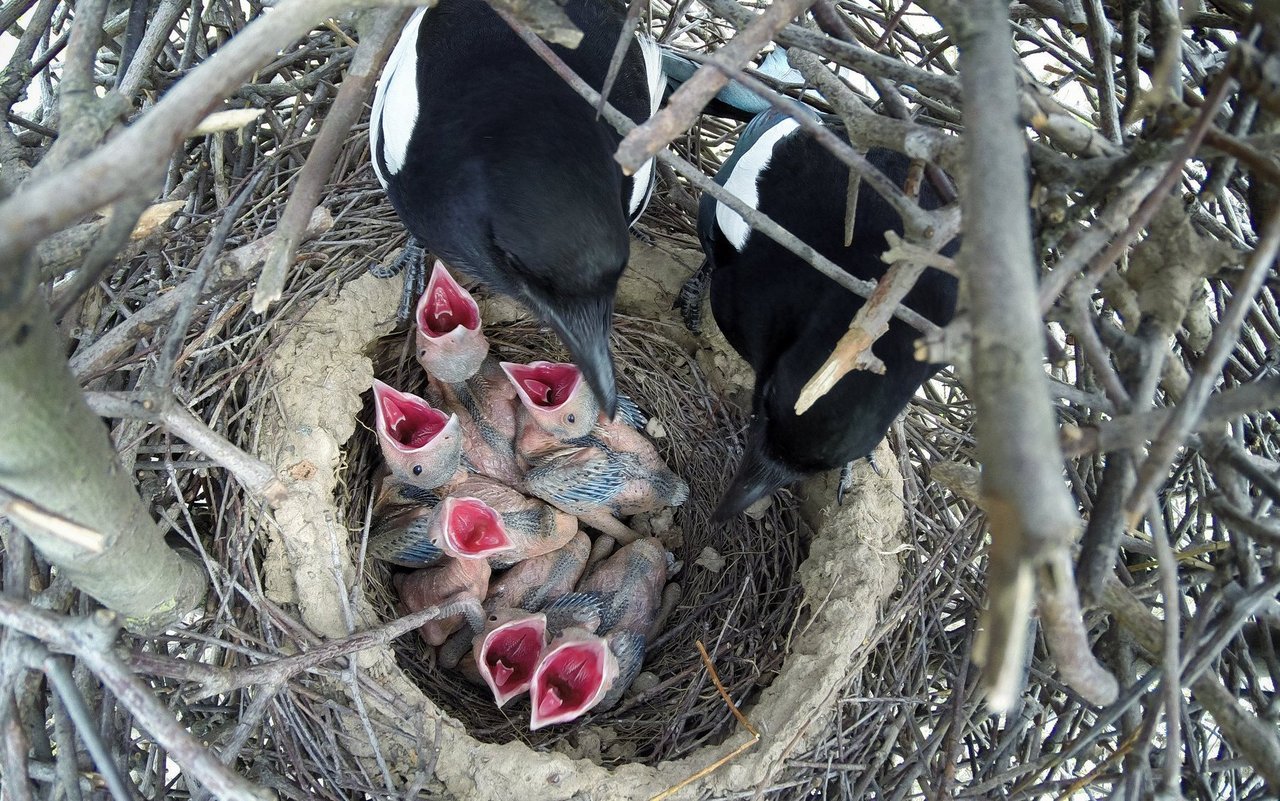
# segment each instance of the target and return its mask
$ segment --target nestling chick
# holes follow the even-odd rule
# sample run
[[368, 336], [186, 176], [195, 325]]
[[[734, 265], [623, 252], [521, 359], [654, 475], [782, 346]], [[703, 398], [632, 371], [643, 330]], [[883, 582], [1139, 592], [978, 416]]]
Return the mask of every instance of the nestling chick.
[[[591, 544], [585, 534], [578, 532], [563, 548], [520, 563], [489, 584], [489, 595], [484, 602], [489, 614], [484, 633], [473, 638], [470, 643], [477, 673], [493, 692], [494, 700], [500, 706], [526, 691], [548, 637], [556, 635], [570, 624], [577, 622], [568, 614], [557, 615], [556, 620], [549, 629], [547, 616], [538, 612], [547, 602], [570, 592], [579, 578], [591, 552]], [[457, 662], [452, 640], [442, 647], [442, 663]]]
[[575, 719], [595, 708], [606, 709], [618, 702], [643, 665], [648, 633], [659, 613], [667, 577], [667, 552], [656, 538], [645, 538], [621, 548], [578, 585], [580, 590], [553, 603], [546, 612], [550, 615], [562, 608], [596, 608], [600, 615], [596, 627], [571, 627], [547, 646], [531, 680], [532, 708], [530, 730]]
[[[537, 499], [528, 497], [516, 490], [481, 476], [471, 476], [458, 483], [449, 486], [449, 500], [458, 499], [479, 502], [494, 513], [496, 519], [493, 528], [485, 531], [485, 535], [502, 545], [489, 552], [494, 555], [494, 567], [503, 567], [556, 551], [571, 541], [578, 533], [578, 524], [575, 518]], [[445, 550], [453, 549], [461, 555], [474, 557], [480, 555], [463, 540], [450, 541], [446, 530]]]
[[516, 549], [500, 514], [480, 499], [463, 496], [449, 496], [438, 502], [405, 508], [374, 524], [366, 551], [370, 557], [405, 567], [424, 567], [439, 563], [444, 558], [485, 559], [496, 555], [513, 553]]
[[607, 420], [574, 364], [540, 362], [524, 365], [503, 362], [502, 367], [518, 393], [522, 404], [516, 447], [518, 457], [527, 465], [522, 484], [526, 492], [578, 517], [584, 523], [623, 542], [633, 541], [638, 535], [615, 518], [681, 505], [688, 497], [688, 485], [667, 467], [650, 442], [638, 431], [621, 420]]
[[435, 566], [394, 576], [393, 580], [403, 605], [408, 613], [429, 607], [464, 602], [469, 603], [467, 612], [426, 622], [419, 629], [420, 636], [430, 645], [439, 646], [464, 624], [475, 632], [482, 630], [484, 622], [480, 603], [486, 593], [491, 570], [486, 559], [463, 559], [445, 558]]
[[430, 377], [430, 399], [444, 410], [458, 417], [464, 437], [463, 457], [471, 470], [512, 486], [518, 484], [520, 476], [513, 449], [517, 403], [515, 393], [494, 358], [487, 358], [489, 344], [481, 329], [482, 322], [478, 305], [468, 291], [457, 283], [442, 263], [437, 261], [427, 288], [417, 307], [416, 326], [417, 358]]
[[444, 414], [416, 395], [399, 391], [374, 378], [373, 385], [376, 416], [375, 430], [388, 470], [400, 481], [425, 489], [434, 489], [447, 481], [456, 473], [463, 446], [463, 436], [457, 416]]

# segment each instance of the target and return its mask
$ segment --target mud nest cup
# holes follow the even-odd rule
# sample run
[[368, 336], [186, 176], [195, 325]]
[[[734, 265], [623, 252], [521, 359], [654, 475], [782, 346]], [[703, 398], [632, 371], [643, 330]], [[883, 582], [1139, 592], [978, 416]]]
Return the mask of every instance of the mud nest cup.
[[[813, 481], [794, 494], [782, 492], [761, 514], [718, 525], [709, 518], [740, 452], [750, 373], [714, 329], [695, 339], [681, 328], [670, 304], [689, 268], [664, 252], [637, 244], [619, 295], [614, 341], [620, 387], [655, 419], [649, 431], [664, 458], [691, 486], [691, 499], [679, 509], [632, 522], [640, 531], [658, 535], [681, 563], [682, 600], [648, 653], [642, 678], [615, 708], [567, 725], [529, 733], [527, 700], [498, 711], [485, 691], [460, 675], [438, 667], [415, 633], [358, 654], [358, 664], [378, 683], [380, 699], [363, 703], [370, 721], [342, 714], [348, 736], [338, 740], [357, 758], [380, 761], [406, 777], [428, 764], [448, 792], [459, 797], [568, 798], [580, 793], [603, 798], [649, 798], [698, 773], [750, 739], [716, 691], [695, 648], [702, 640], [725, 687], [762, 737], [747, 753], [681, 791], [678, 797], [751, 788], [781, 771], [783, 757], [818, 737], [836, 690], [849, 674], [899, 574], [894, 554], [903, 534], [902, 479], [886, 449], [883, 476], [860, 466], [855, 490], [841, 507], [833, 503], [830, 481]], [[302, 622], [321, 636], [338, 637], [397, 617], [387, 566], [360, 559], [378, 454], [367, 397], [374, 376], [413, 391], [426, 383], [403, 328], [394, 323], [400, 281], [361, 276], [312, 308], [279, 342], [271, 367], [274, 398], [261, 425], [259, 454], [290, 479], [290, 499], [273, 514], [263, 572], [268, 595], [276, 602], [297, 605]], [[487, 332], [498, 354], [517, 361], [566, 356], [555, 337], [503, 298], [480, 299]], [[349, 685], [334, 681], [333, 692], [349, 693]]]

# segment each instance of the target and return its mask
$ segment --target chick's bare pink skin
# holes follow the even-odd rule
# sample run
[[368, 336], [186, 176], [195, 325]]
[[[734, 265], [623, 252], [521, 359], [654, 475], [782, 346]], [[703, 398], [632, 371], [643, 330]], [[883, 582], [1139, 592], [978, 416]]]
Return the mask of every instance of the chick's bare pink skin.
[[667, 580], [667, 560], [665, 548], [657, 538], [650, 537], [638, 540], [617, 550], [580, 581], [577, 587], [577, 592], [597, 595], [602, 598], [602, 620], [598, 633], [605, 634], [620, 630], [646, 633], [658, 612]]
[[581, 629], [568, 629], [547, 646], [534, 672], [530, 687], [532, 706], [530, 724], [531, 731], [576, 719], [597, 706], [605, 696], [618, 674], [617, 660], [604, 639]]
[[495, 558], [502, 566], [552, 552], [562, 547], [574, 538], [578, 530], [577, 519], [537, 499], [528, 497], [519, 491], [485, 477], [472, 475], [452, 488], [452, 495], [465, 496], [482, 501], [500, 516], [508, 546], [499, 554], [495, 552]]
[[467, 614], [459, 614], [426, 622], [419, 629], [419, 634], [429, 645], [438, 646], [444, 643], [448, 637], [464, 625], [468, 625], [475, 631], [482, 630], [483, 621], [480, 603], [486, 594], [491, 571], [486, 559], [459, 559], [445, 558], [438, 565], [395, 577], [394, 581], [402, 604], [409, 613], [433, 606], [440, 606], [467, 601], [474, 612]]
[[563, 546], [555, 551], [521, 561], [491, 582], [485, 603], [488, 608], [505, 608], [538, 611], [551, 601], [572, 591], [581, 576], [591, 551], [591, 543], [586, 534], [579, 531]]
[[482, 331], [479, 306], [469, 292], [456, 281], [441, 261], [436, 260], [429, 282], [419, 301], [415, 314], [417, 355], [419, 362], [430, 376], [447, 383], [461, 382], [475, 374], [488, 353], [489, 344]]
[[431, 391], [443, 408], [458, 417], [463, 432], [465, 460], [470, 470], [510, 485], [518, 484], [521, 473], [514, 450], [519, 403], [515, 391], [495, 359], [486, 357], [477, 373], [462, 382], [446, 383], [432, 378], [430, 384]]
[[373, 383], [375, 410], [375, 430], [388, 470], [399, 480], [427, 490], [438, 487], [455, 475], [461, 463], [463, 440], [461, 428], [456, 416], [447, 415], [412, 393], [401, 392], [376, 379]]
[[475, 666], [481, 678], [490, 689], [499, 708], [528, 690], [546, 644], [547, 626], [545, 615], [522, 610], [498, 609], [489, 614], [483, 632], [474, 638], [472, 652]]

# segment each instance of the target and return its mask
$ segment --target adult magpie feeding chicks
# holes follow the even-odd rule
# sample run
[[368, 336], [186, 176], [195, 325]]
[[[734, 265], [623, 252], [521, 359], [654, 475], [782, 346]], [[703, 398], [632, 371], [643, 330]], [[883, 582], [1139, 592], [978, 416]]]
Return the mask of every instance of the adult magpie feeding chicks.
[[[431, 10], [417, 10], [406, 25], [380, 79], [373, 104], [370, 139], [374, 168], [414, 243], [495, 290], [518, 299], [559, 334], [611, 418], [616, 408], [614, 369], [608, 341], [616, 286], [629, 255], [628, 226], [643, 212], [653, 185], [653, 162], [627, 177], [612, 157], [621, 136], [537, 56], [483, 0], [441, 0]], [[599, 91], [624, 21], [621, 7], [601, 0], [568, 0], [564, 11], [585, 34], [577, 49], [553, 48], [567, 65]], [[651, 116], [661, 98], [664, 81], [658, 49], [651, 40], [638, 36], [627, 52], [609, 101], [638, 124]], [[420, 250], [409, 249], [411, 270], [423, 270]], [[420, 274], [407, 287], [422, 286]]]
[[[739, 214], [705, 194], [700, 206], [699, 231], [710, 272], [712, 314], [731, 345], [754, 369], [753, 415], [742, 461], [716, 512], [717, 519], [731, 518], [770, 493], [808, 474], [839, 467], [870, 453], [919, 386], [942, 366], [916, 361], [913, 349], [919, 333], [896, 318], [872, 349], [887, 367], [883, 375], [861, 370], [850, 372], [801, 416], [794, 409], [800, 391], [830, 354], [864, 300], [840, 286], [767, 237], [751, 229]], [[879, 258], [886, 248], [885, 231], [903, 232], [902, 220], [889, 203], [863, 182], [858, 196], [852, 244], [845, 248], [843, 237], [849, 169], [788, 117], [770, 110], [756, 117], [744, 131], [733, 153], [715, 180], [859, 279], [878, 279], [888, 267]], [[958, 285], [955, 277], [927, 268], [904, 304], [940, 326], [949, 322], [954, 313]], [[872, 149], [866, 158], [900, 186], [905, 179], [910, 159], [890, 150]], [[926, 181], [921, 190], [921, 206], [936, 209], [940, 201]]]

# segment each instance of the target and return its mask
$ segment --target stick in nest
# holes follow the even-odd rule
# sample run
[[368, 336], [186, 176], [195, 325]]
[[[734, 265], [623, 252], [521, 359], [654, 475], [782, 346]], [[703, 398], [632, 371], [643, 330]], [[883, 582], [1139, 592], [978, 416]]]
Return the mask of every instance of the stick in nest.
[[752, 737], [733, 751], [667, 790], [653, 797], [650, 801], [663, 801], [690, 784], [712, 773], [733, 760], [759, 742], [760, 734], [736, 706], [723, 685], [701, 640], [696, 640], [695, 643], [711, 680], [734, 716]]

